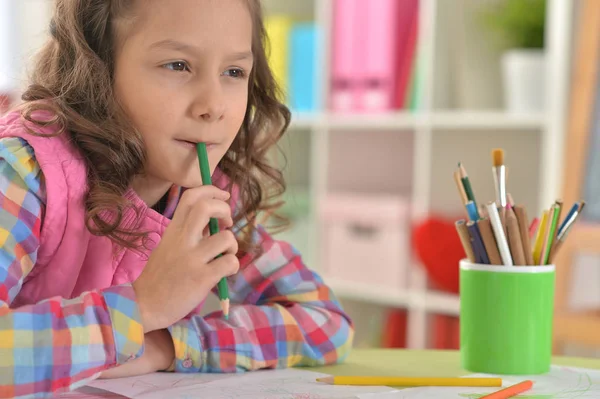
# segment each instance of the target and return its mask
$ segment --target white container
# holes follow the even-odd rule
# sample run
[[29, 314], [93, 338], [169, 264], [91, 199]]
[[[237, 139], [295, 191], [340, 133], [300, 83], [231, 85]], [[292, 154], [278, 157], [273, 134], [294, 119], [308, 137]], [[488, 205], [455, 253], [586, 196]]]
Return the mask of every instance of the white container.
[[504, 95], [506, 108], [508, 112], [521, 114], [528, 113], [538, 113], [543, 112], [545, 99], [545, 55], [543, 50], [527, 49], [514, 49], [503, 54], [502, 59], [502, 68]]
[[402, 289], [406, 287], [408, 264], [410, 257], [410, 213], [407, 201], [399, 196], [368, 196], [344, 194], [327, 195], [319, 207], [320, 217], [322, 225], [323, 240], [321, 244], [321, 263], [325, 277], [348, 283], [359, 283], [389, 289]]

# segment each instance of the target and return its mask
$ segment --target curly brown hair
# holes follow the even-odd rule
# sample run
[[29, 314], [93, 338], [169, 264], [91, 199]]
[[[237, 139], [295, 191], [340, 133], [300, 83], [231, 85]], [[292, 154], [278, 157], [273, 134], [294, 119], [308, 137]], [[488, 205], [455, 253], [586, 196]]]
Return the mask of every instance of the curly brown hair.
[[[69, 134], [83, 155], [87, 166], [89, 190], [86, 201], [86, 225], [93, 234], [106, 236], [122, 246], [132, 248], [138, 247], [144, 232], [126, 231], [120, 227], [124, 210], [131, 205], [123, 196], [135, 175], [142, 172], [146, 156], [142, 139], [115, 99], [113, 90], [114, 54], [118, 44], [120, 27], [132, 16], [134, 0], [57, 0], [50, 28], [51, 37], [39, 53], [31, 84], [22, 96], [24, 103], [20, 109], [23, 117], [39, 126], [59, 125], [58, 134]], [[250, 241], [260, 213], [271, 215], [279, 205], [276, 200], [286, 189], [281, 171], [268, 162], [268, 152], [278, 142], [290, 123], [290, 111], [280, 100], [280, 90], [269, 67], [266, 52], [267, 41], [260, 0], [247, 0], [253, 24], [252, 46], [254, 65], [249, 80], [248, 105], [243, 123], [238, 134], [218, 166], [240, 190], [239, 209], [233, 219], [236, 224], [244, 223], [239, 237], [240, 251], [248, 252], [259, 248]], [[32, 114], [39, 110], [48, 110], [56, 117], [49, 121], [36, 119]], [[107, 210], [116, 216], [107, 221], [99, 216]]]

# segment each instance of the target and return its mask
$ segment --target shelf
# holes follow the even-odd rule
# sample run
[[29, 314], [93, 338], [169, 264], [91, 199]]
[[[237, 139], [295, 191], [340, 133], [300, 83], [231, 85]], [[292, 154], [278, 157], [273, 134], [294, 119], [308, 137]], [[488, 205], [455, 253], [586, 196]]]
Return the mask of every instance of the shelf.
[[314, 128], [322, 122], [323, 114], [300, 112], [292, 111], [292, 115], [290, 127], [297, 129], [310, 129]]
[[512, 114], [501, 111], [441, 111], [432, 113], [431, 123], [434, 128], [441, 129], [541, 129], [544, 125], [544, 114]]
[[323, 276], [324, 281], [333, 291], [337, 297], [342, 298], [358, 300], [383, 305], [401, 307], [408, 307], [410, 296], [407, 290], [396, 290], [384, 289], [365, 284], [340, 280]]
[[348, 130], [359, 129], [395, 129], [402, 128], [409, 129], [417, 126], [417, 116], [411, 113], [403, 112], [372, 114], [354, 114], [332, 113], [299, 113], [293, 112], [291, 127], [298, 129], [309, 129], [319, 127]]
[[413, 113], [403, 112], [396, 112], [394, 113], [366, 114], [329, 114], [324, 120], [327, 126], [331, 128], [348, 130], [357, 129], [409, 129], [418, 126], [418, 116]]
[[459, 297], [457, 295], [436, 291], [418, 292], [407, 290], [400, 290], [384, 289], [354, 282], [349, 282], [337, 279], [324, 277], [324, 280], [333, 291], [337, 297], [366, 302], [381, 305], [402, 308], [416, 308], [423, 309], [428, 312], [441, 314], [458, 315], [460, 307]]
[[437, 111], [432, 113], [421, 113], [399, 112], [375, 114], [299, 113], [293, 113], [291, 127], [298, 129], [310, 129], [318, 127], [347, 130], [362, 129], [376, 129], [380, 130], [401, 129], [413, 129], [417, 127], [429, 127], [440, 130], [444, 129], [453, 130], [457, 129], [468, 130], [537, 130], [544, 127], [544, 114], [512, 114], [501, 111]]

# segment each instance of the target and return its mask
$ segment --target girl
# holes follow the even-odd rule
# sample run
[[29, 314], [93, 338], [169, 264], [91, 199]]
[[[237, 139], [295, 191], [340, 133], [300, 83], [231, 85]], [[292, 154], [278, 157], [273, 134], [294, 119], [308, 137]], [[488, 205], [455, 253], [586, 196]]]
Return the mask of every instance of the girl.
[[[268, 213], [274, 209], [273, 199], [284, 187], [281, 174], [266, 163], [267, 153], [289, 124], [289, 111], [276, 100], [275, 84], [267, 63], [263, 44], [265, 37], [258, 0], [56, 0], [50, 40], [41, 51], [32, 81], [18, 109], [0, 119], [0, 381], [0, 397], [38, 397], [76, 388], [99, 376], [109, 378], [166, 370], [181, 372], [233, 372], [266, 368], [321, 365], [341, 361], [351, 349], [353, 326], [321, 279], [303, 265], [300, 256], [288, 244], [273, 240], [256, 221], [260, 212]], [[233, 304], [228, 321], [220, 313], [202, 317], [199, 308], [208, 294], [222, 277], [229, 276], [230, 296]], [[195, 146], [199, 141], [207, 144], [215, 186], [202, 186]], [[205, 230], [210, 217], [219, 218], [223, 232], [208, 237]]]

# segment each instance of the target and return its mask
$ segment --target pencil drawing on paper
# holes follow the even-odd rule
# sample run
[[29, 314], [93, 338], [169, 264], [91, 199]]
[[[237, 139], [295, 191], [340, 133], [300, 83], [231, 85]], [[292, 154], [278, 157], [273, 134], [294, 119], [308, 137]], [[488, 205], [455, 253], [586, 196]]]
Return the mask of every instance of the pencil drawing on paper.
[[[519, 399], [563, 399], [600, 397], [600, 380], [593, 380], [588, 373], [580, 372], [575, 385], [561, 390], [554, 393], [527, 394], [527, 393], [519, 395]], [[486, 393], [476, 394], [459, 394], [461, 397], [469, 399], [477, 399], [486, 395]], [[577, 373], [577, 371], [565, 368], [561, 368], [561, 371], [567, 373], [572, 372]]]

